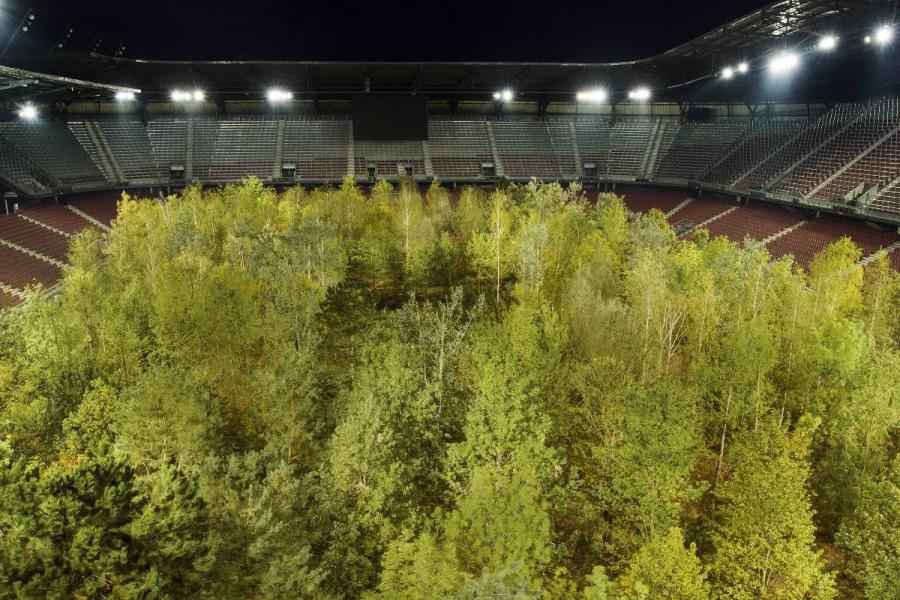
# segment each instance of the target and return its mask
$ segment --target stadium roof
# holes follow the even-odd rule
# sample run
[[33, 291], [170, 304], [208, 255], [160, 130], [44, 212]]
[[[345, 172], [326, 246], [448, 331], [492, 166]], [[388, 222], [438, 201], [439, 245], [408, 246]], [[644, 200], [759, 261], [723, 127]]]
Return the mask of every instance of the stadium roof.
[[[882, 0], [779, 0], [658, 56], [617, 63], [343, 62], [213, 61], [168, 61], [127, 59], [95, 54], [57, 54], [45, 56], [21, 56], [11, 59], [15, 66], [49, 74], [35, 80], [46, 81], [48, 94], [53, 89], [49, 77], [72, 78], [82, 84], [56, 88], [60, 96], [118, 89], [119, 85], [142, 90], [143, 100], [166, 101], [173, 88], [203, 89], [217, 100], [260, 99], [264, 89], [276, 85], [311, 98], [339, 98], [365, 91], [376, 93], [421, 93], [433, 98], [488, 100], [497, 89], [514, 88], [518, 100], [549, 101], [571, 100], [575, 90], [602, 85], [616, 98], [624, 98], [628, 90], [640, 84], [652, 87], [655, 99], [674, 101], [834, 101], [854, 99], [877, 93], [896, 93], [900, 86], [900, 60], [893, 49], [876, 57], [864, 51], [863, 33], [884, 20]], [[774, 88], [762, 84], [765, 61], [770, 54], [788, 47], [811, 55], [800, 78], [788, 88]], [[809, 50], [822, 33], [838, 31], [842, 38], [839, 56], [813, 56]], [[723, 66], [746, 60], [751, 64], [751, 75], [725, 85], [717, 77]]]

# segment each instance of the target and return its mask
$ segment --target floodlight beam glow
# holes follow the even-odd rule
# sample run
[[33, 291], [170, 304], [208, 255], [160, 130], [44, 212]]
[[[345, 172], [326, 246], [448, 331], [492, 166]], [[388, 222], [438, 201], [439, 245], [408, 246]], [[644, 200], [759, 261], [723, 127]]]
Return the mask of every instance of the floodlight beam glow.
[[629, 92], [629, 99], [643, 102], [644, 101], [648, 101], [651, 97], [651, 92], [649, 88], [645, 87], [639, 87]]
[[885, 45], [891, 42], [894, 37], [894, 28], [889, 25], [884, 25], [879, 27], [875, 30], [873, 40], [880, 45]]
[[599, 88], [576, 92], [576, 99], [581, 102], [598, 103], [606, 102], [608, 95], [606, 90]]
[[832, 34], [828, 34], [821, 37], [818, 42], [817, 47], [820, 51], [826, 52], [834, 50], [838, 44], [838, 40], [837, 36]]
[[500, 91], [494, 92], [493, 96], [494, 100], [499, 101], [506, 102], [510, 102], [514, 99], [514, 94], [511, 89], [507, 88]]
[[31, 121], [37, 119], [38, 115], [38, 110], [33, 104], [29, 103], [20, 107], [18, 113], [19, 117], [25, 120]]
[[185, 91], [176, 89], [172, 91], [171, 96], [172, 101], [177, 103], [188, 102], [203, 102], [205, 99], [205, 92], [201, 90]]
[[722, 69], [721, 74], [722, 78], [728, 80], [733, 78], [735, 74], [734, 68], [728, 66]]
[[283, 89], [277, 88], [273, 88], [268, 90], [266, 95], [267, 99], [270, 103], [279, 103], [291, 101], [293, 98], [293, 93], [289, 91]]
[[800, 60], [797, 54], [790, 52], [782, 52], [772, 57], [769, 63], [769, 70], [778, 75], [784, 74], [797, 68], [799, 65]]
[[115, 94], [116, 101], [121, 102], [130, 102], [136, 100], [136, 95], [134, 92], [126, 91], [120, 91]]

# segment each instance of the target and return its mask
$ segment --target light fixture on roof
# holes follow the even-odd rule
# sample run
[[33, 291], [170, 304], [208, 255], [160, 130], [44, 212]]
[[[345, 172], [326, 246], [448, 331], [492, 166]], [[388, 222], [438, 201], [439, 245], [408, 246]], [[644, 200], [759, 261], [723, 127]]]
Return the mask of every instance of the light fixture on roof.
[[833, 50], [837, 47], [838, 43], [838, 37], [832, 34], [828, 34], [821, 37], [818, 42], [817, 45], [818, 50], [825, 52], [829, 52]]
[[749, 70], [749, 64], [746, 62], [742, 62], [738, 64], [737, 69], [738, 73], [742, 74], [746, 74]]
[[512, 90], [508, 88], [495, 92], [493, 95], [494, 100], [499, 101], [506, 102], [510, 102], [514, 99], [514, 94]]
[[894, 30], [893, 26], [887, 25], [882, 25], [876, 29], [872, 38], [878, 45], [886, 45], [892, 42], [894, 35]]
[[800, 60], [799, 56], [792, 52], [786, 51], [782, 51], [771, 58], [769, 62], [769, 67], [770, 71], [777, 75], [785, 74], [795, 69], [799, 66]]
[[205, 99], [205, 92], [201, 90], [187, 91], [175, 89], [171, 93], [171, 97], [172, 101], [177, 103], [190, 102], [203, 102]]
[[32, 121], [37, 119], [39, 114], [36, 106], [30, 103], [21, 106], [18, 111], [18, 115], [22, 120]]
[[726, 80], [729, 80], [733, 78], [735, 74], [735, 70], [732, 66], [727, 66], [721, 70], [721, 77]]
[[645, 87], [639, 87], [629, 92], [628, 97], [632, 100], [643, 102], [648, 101], [651, 97], [651, 92], [649, 88]]
[[290, 102], [293, 98], [293, 93], [284, 89], [276, 88], [272, 88], [267, 91], [266, 95], [268, 102], [275, 104], [277, 103]]
[[576, 92], [576, 100], [580, 102], [599, 103], [607, 102], [608, 95], [606, 90], [601, 88], [596, 88], [593, 89]]
[[136, 100], [136, 93], [129, 91], [120, 91], [115, 94], [116, 101], [121, 102], [132, 102]]

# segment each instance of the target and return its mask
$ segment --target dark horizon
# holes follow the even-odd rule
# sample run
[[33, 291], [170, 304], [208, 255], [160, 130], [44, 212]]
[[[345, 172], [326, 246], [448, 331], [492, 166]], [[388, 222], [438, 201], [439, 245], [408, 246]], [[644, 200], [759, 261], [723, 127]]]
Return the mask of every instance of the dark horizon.
[[122, 42], [126, 45], [125, 57], [176, 60], [482, 61], [536, 62], [604, 62], [640, 59], [662, 53], [767, 4], [760, 0], [714, 3], [691, 0], [670, 1], [646, 0], [596, 5], [570, 0], [534, 0], [514, 5], [464, 0], [455, 4], [401, 1], [389, 5], [342, 0], [321, 3], [291, 3], [263, 0], [251, 3], [228, 0], [198, 0], [188, 3], [171, 0], [160, 0], [149, 5], [97, 0], [76, 3], [57, 0], [14, 0], [0, 8], [0, 38], [4, 38], [30, 6], [37, 16], [32, 32], [19, 36], [11, 53], [48, 53], [67, 24], [76, 28], [65, 49], [69, 51], [89, 51], [98, 35], [102, 38], [98, 52], [112, 55]]

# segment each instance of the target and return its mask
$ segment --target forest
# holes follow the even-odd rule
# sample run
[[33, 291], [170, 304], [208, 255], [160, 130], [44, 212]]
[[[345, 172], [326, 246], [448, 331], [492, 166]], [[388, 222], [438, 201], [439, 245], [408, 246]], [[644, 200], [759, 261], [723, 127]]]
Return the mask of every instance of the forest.
[[52, 296], [33, 290], [27, 303], [0, 313], [0, 598], [528, 600], [900, 599], [900, 277], [881, 260], [860, 268], [860, 251], [847, 237], [829, 246], [804, 270], [752, 243], [736, 244], [700, 231], [680, 240], [660, 212], [631, 213], [615, 194], [590, 203], [577, 185], [529, 183], [489, 191], [379, 182], [366, 193], [350, 177], [338, 186], [277, 192], [254, 179], [215, 190], [192, 187], [164, 201], [123, 196], [111, 231], [86, 230], [73, 241], [62, 287]]

